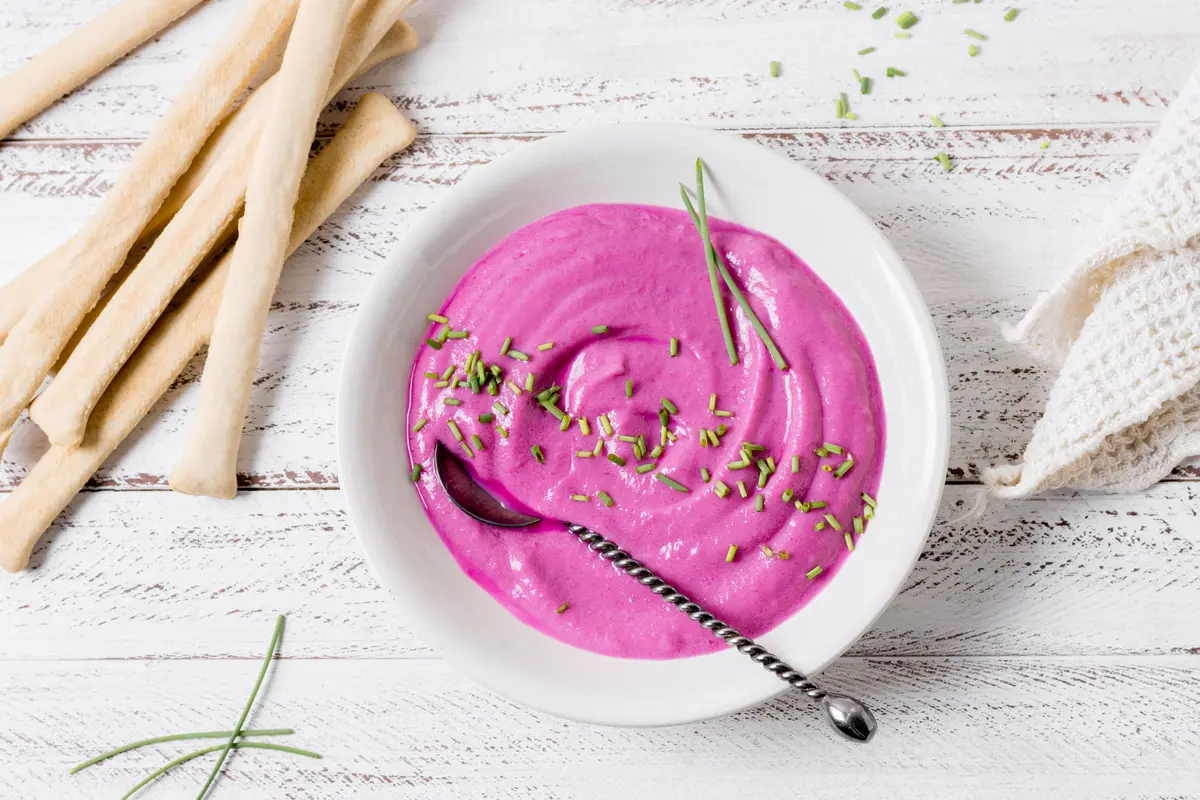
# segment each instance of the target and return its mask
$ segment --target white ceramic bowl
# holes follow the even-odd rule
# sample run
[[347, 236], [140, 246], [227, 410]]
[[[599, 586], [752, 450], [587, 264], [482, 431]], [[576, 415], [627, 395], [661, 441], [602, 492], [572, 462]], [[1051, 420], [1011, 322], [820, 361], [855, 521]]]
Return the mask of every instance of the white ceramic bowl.
[[864, 214], [826, 182], [782, 156], [736, 136], [693, 127], [640, 123], [588, 129], [543, 139], [472, 173], [418, 221], [378, 275], [362, 307], [347, 350], [340, 389], [337, 433], [342, 483], [353, 524], [377, 576], [401, 604], [407, 621], [461, 670], [517, 703], [575, 720], [610, 725], [667, 725], [709, 718], [748, 707], [786, 690], [786, 686], [734, 650], [672, 661], [627, 660], [601, 656], [565, 645], [519, 622], [462, 573], [428, 521], [408, 479], [405, 418], [410, 367], [427, 325], [425, 314], [438, 307], [470, 266], [504, 236], [550, 213], [581, 204], [615, 202], [679, 206], [679, 183], [693, 183], [696, 156], [707, 161], [709, 213], [770, 234], [792, 249], [833, 288], [860, 324], [876, 360], [889, 431], [876, 520], [834, 578], [814, 600], [760, 641], [803, 672], [816, 673], [841, 654], [870, 627], [901, 587], [921, 551], [940, 500], [948, 454], [948, 395], [940, 348], [926, 306], [898, 256]]

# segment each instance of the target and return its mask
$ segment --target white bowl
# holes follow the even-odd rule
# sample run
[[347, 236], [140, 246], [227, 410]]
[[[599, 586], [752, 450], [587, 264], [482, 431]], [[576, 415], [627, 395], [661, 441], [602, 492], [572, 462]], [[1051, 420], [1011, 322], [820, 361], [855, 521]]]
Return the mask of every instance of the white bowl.
[[586, 129], [541, 140], [472, 173], [418, 221], [379, 274], [362, 306], [347, 350], [340, 389], [337, 433], [342, 484], [353, 524], [378, 578], [402, 604], [407, 620], [454, 665], [510, 700], [563, 717], [598, 724], [648, 726], [690, 722], [733, 712], [768, 699], [788, 688], [735, 650], [670, 661], [616, 659], [576, 649], [526, 626], [508, 613], [461, 571], [428, 521], [408, 478], [406, 411], [410, 367], [427, 325], [425, 314], [438, 307], [473, 263], [506, 235], [550, 213], [581, 204], [615, 202], [679, 206], [679, 184], [693, 182], [695, 157], [704, 157], [711, 176], [708, 192], [710, 214], [768, 233], [796, 252], [842, 299], [861, 326], [876, 360], [887, 420], [886, 456], [878, 494], [879, 514], [857, 548], [819, 595], [760, 642], [803, 672], [816, 674], [866, 631], [900, 589], [920, 553], [938, 507], [948, 456], [948, 394], [941, 352], [929, 313], [901, 259], [863, 213], [825, 181], [784, 157], [733, 135], [687, 126], [639, 123]]

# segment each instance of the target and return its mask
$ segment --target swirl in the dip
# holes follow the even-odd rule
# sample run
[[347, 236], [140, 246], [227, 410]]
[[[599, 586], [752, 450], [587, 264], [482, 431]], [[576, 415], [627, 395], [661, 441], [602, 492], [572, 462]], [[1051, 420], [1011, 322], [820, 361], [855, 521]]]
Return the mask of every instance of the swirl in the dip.
[[[745, 315], [724, 291], [741, 363], [730, 365], [717, 317], [701, 239], [686, 213], [655, 207], [593, 204], [553, 214], [510, 235], [470, 269], [440, 312], [465, 338], [448, 338], [439, 350], [423, 344], [413, 367], [408, 415], [410, 455], [427, 469], [417, 486], [430, 519], [465, 572], [518, 618], [561, 641], [599, 653], [621, 657], [668, 658], [706, 653], [723, 646], [688, 619], [590, 552], [563, 529], [562, 520], [579, 523], [606, 535], [688, 595], [749, 636], [759, 636], [791, 616], [834, 575], [855, 541], [854, 518], [869, 516], [863, 494], [874, 496], [883, 457], [885, 416], [872, 357], [856, 323], [837, 298], [798, 257], [769, 236], [712, 219], [713, 242], [790, 366], [784, 372], [774, 363]], [[453, 420], [468, 446], [476, 434], [484, 446], [468, 462], [483, 484], [547, 521], [522, 530], [503, 530], [476, 523], [456, 509], [437, 484], [431, 468], [433, 445], [439, 439], [466, 457], [448, 422]], [[436, 385], [452, 363], [461, 383], [464, 365], [477, 349], [484, 363], [504, 369], [498, 395]], [[666, 397], [675, 408], [668, 429], [674, 437], [657, 457], [635, 458], [634, 445], [617, 437], [643, 435], [647, 451], [660, 444], [660, 413]], [[761, 490], [757, 464], [736, 470], [744, 441], [764, 446], [753, 458], [773, 459], [776, 468]], [[534, 396], [554, 385], [563, 387], [556, 405], [572, 417], [568, 430]], [[728, 426], [718, 446], [701, 446], [701, 430], [716, 430]], [[661, 473], [689, 490], [685, 493], [658, 479]], [[805, 512], [794, 501], [828, 504]], [[845, 451], [818, 456], [826, 442]], [[709, 410], [713, 393], [717, 408], [733, 416], [717, 416]], [[653, 462], [656, 468], [640, 474], [635, 467]], [[671, 357], [670, 339], [678, 339], [678, 356]], [[603, 430], [601, 415], [611, 423], [613, 436]], [[718, 480], [732, 491], [718, 497]], [[536, 392], [524, 390], [531, 373]], [[849, 454], [854, 464], [838, 472]]]

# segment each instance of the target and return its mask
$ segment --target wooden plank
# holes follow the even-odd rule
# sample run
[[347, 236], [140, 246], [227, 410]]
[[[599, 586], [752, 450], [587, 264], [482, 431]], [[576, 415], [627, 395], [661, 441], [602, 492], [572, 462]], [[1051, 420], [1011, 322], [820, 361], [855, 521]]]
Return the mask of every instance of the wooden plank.
[[[1065, 0], [1025, 7], [1015, 23], [1002, 22], [1003, 7], [955, 7], [944, 0], [914, 0], [904, 5], [922, 18], [909, 41], [895, 40], [894, 16], [876, 22], [865, 12], [849, 12], [832, 0], [714, 0], [685, 4], [677, 0], [624, 0], [616, 6], [581, 0], [536, 0], [519, 4], [477, 1], [417, 4], [409, 15], [426, 42], [421, 51], [357, 81], [342, 102], [369, 87], [401, 100], [425, 131], [439, 133], [548, 131], [632, 119], [672, 120], [725, 127], [920, 125], [929, 113], [969, 125], [1157, 122], [1193, 67], [1200, 38], [1200, 7], [1188, 0], [1141, 3], [1133, 14], [1125, 0]], [[17, 133], [25, 138], [143, 138], [232, 17], [236, 0], [214, 1]], [[0, 32], [0, 70], [14, 68], [102, 7], [107, 0], [9, 0]], [[838, 92], [856, 90], [849, 71], [856, 67], [877, 79], [871, 95], [854, 97], [857, 123], [840, 123], [832, 113]], [[968, 57], [963, 27], [977, 28], [990, 36], [979, 58]], [[887, 65], [906, 70], [908, 78], [885, 79]], [[783, 76], [769, 78], [768, 61], [782, 61]], [[867, 58], [855, 54], [869, 45], [880, 49]]]
[[[1016, 458], [1044, 404], [1048, 376], [1001, 340], [1000, 324], [1013, 320], [1065, 269], [1105, 213], [1151, 134], [1149, 126], [1078, 129], [995, 129], [800, 131], [750, 136], [821, 174], [863, 208], [890, 239], [915, 275], [937, 322], [948, 365], [955, 428], [949, 480], [974, 480], [981, 466]], [[421, 137], [412, 151], [390, 162], [290, 261], [276, 298], [240, 465], [244, 487], [329, 487], [337, 483], [332, 421], [340, 359], [359, 299], [367, 292], [371, 278], [421, 211], [437, 203], [468, 171], [525, 145], [535, 137]], [[132, 151], [129, 143], [63, 142], [0, 147], [0, 214], [9, 229], [25, 234], [11, 239], [0, 257], [0, 281], [8, 278], [54, 246], [87, 217]], [[117, 457], [102, 470], [94, 485], [107, 488], [160, 488], [183, 442], [200, 370], [195, 364]], [[0, 488], [14, 485], [44, 446], [35, 427], [21, 427], [0, 466]], [[941, 148], [955, 154], [957, 169], [947, 175], [931, 158]], [[1043, 151], [1037, 143], [1048, 136], [1053, 146]]]
[[[83, 494], [34, 552], [32, 572], [0, 579], [0, 607], [15, 612], [0, 615], [0, 659], [252, 658], [262, 649], [264, 614], [287, 613], [297, 633], [289, 645], [289, 654], [309, 658], [427, 657], [431, 652], [409, 626], [409, 611], [394, 604], [374, 579], [349, 528], [341, 495], [330, 491], [247, 492], [233, 502], [201, 501], [168, 493], [104, 492]], [[859, 656], [1148, 655], [1200, 653], [1200, 619], [1193, 606], [1200, 583], [1200, 525], [1195, 484], [1162, 484], [1143, 496], [1058, 498], [990, 506], [979, 520], [955, 522], [974, 506], [977, 487], [948, 487], [939, 521], [906, 588], [853, 652]]]
[[[263, 797], [552, 799], [642, 797], [668, 785], [673, 796], [692, 798], [791, 796], [802, 786], [804, 798], [885, 797], [901, 800], [964, 796], [984, 800], [1194, 797], [1200, 782], [1200, 734], [1194, 725], [1200, 697], [1200, 656], [1179, 657], [944, 659], [849, 659], [829, 671], [827, 681], [869, 700], [880, 718], [880, 734], [868, 747], [853, 747], [831, 735], [806, 700], [791, 694], [754, 709], [707, 723], [660, 729], [628, 730], [583, 726], [516, 707], [461, 677], [439, 661], [284, 661], [277, 665], [252, 724], [296, 728], [289, 742], [322, 752], [321, 762], [264, 752], [233, 755], [217, 791], [226, 800]], [[192, 742], [135, 752], [69, 777], [68, 766], [126, 741], [167, 732], [217, 729], [232, 723], [249, 689], [257, 665], [247, 662], [152, 662], [4, 663], [5, 713], [0, 719], [0, 750], [7, 754], [7, 786], [20, 786], [21, 797], [87, 798], [116, 797], [169, 758], [193, 749]], [[211, 762], [188, 765], [156, 788], [149, 797], [192, 796]], [[284, 642], [285, 654], [307, 634], [297, 625]], [[261, 614], [256, 620], [265, 635], [270, 620]]]

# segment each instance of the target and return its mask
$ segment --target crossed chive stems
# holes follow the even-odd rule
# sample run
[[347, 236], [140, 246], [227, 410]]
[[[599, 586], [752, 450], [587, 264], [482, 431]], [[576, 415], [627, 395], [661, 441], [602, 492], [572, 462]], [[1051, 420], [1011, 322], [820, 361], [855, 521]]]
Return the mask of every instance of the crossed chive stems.
[[70, 769], [70, 775], [118, 755], [147, 746], [176, 741], [202, 739], [226, 739], [224, 743], [202, 748], [172, 760], [148, 775], [122, 796], [120, 800], [127, 800], [143, 788], [180, 765], [217, 751], [219, 756], [197, 798], [201, 800], [208, 794], [231, 750], [248, 748], [278, 751], [315, 759], [323, 758], [320, 754], [308, 750], [282, 745], [261, 742], [243, 741], [249, 737], [287, 736], [295, 732], [289, 728], [267, 729], [247, 729], [243, 727], [251, 710], [270, 665], [273, 660], [283, 631], [285, 618], [281, 614], [277, 619], [267, 652], [249, 698], [232, 730], [180, 733], [150, 738], [124, 745], [83, 762]]

